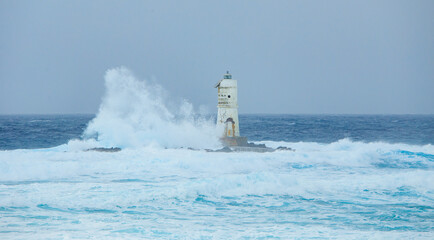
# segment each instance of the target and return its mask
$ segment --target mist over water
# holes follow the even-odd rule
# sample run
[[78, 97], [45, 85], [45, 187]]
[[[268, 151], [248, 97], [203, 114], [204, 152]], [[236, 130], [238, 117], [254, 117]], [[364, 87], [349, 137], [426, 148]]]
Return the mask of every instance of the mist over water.
[[157, 84], [151, 84], [143, 80], [139, 80], [133, 75], [131, 71], [124, 67], [107, 70], [105, 77], [105, 86], [106, 90], [96, 117], [90, 122], [83, 135], [85, 139], [95, 138], [101, 146], [108, 147], [116, 147], [127, 148], [154, 145], [171, 148], [187, 147], [196, 148], [214, 148], [220, 146], [218, 139], [218, 134], [213, 118], [203, 116], [196, 114], [191, 103], [185, 100], [176, 108], [171, 111], [167, 106], [167, 100], [164, 89]]

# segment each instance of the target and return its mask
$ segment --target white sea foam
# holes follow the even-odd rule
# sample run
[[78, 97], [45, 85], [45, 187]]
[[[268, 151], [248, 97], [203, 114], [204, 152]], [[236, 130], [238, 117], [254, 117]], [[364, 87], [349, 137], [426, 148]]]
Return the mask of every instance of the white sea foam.
[[[128, 69], [122, 67], [108, 70], [105, 76], [105, 83], [106, 91], [101, 104], [97, 115], [89, 124], [84, 133], [84, 139], [95, 137], [100, 146], [110, 147], [133, 148], [151, 145], [158, 145], [162, 147], [176, 148], [181, 147], [204, 148], [215, 148], [220, 146], [217, 135], [217, 130], [213, 120], [196, 114], [191, 103], [184, 100], [177, 110], [170, 111], [166, 105], [165, 92], [161, 86], [138, 80]], [[79, 145], [76, 143], [71, 143], [75, 146]]]
[[[184, 147], [211, 148], [219, 146], [214, 122], [194, 114], [192, 105], [185, 101], [176, 111], [170, 111], [166, 105], [162, 88], [137, 79], [125, 68], [108, 70], [106, 77], [106, 92], [97, 115], [89, 124], [82, 140], [72, 140], [67, 144], [47, 149], [0, 151], [0, 235], [8, 239], [63, 239], [67, 238], [92, 239], [136, 239], [145, 238], [182, 239], [279, 238], [406, 239], [411, 237], [432, 239], [434, 195], [434, 145], [419, 146], [378, 142], [370, 143], [356, 142], [346, 139], [328, 144], [308, 142], [261, 142], [270, 147], [287, 146], [296, 151], [277, 151], [268, 153], [240, 152], [225, 153], [190, 150]], [[123, 151], [110, 153], [82, 150], [100, 147], [121, 147]]]
[[399, 144], [353, 142], [348, 139], [329, 144], [308, 143], [266, 142], [270, 146], [286, 145], [297, 151], [278, 151], [270, 153], [223, 153], [177, 149], [166, 149], [153, 145], [137, 148], [129, 148], [113, 153], [77, 151], [66, 145], [50, 149], [0, 151], [0, 217], [0, 225], [12, 232], [6, 234], [7, 239], [14, 236], [29, 237], [28, 233], [33, 233], [41, 238], [62, 238], [70, 236], [105, 238], [194, 238], [213, 237], [230, 238], [234, 236], [243, 237], [332, 237], [356, 239], [360, 236], [384, 238], [404, 238], [411, 235], [429, 239], [433, 235], [426, 231], [432, 223], [430, 219], [434, 196], [433, 145], [415, 146]]
[[[136, 149], [128, 149], [115, 153], [72, 151], [71, 144], [49, 149], [0, 151], [0, 181], [16, 181], [62, 179], [75, 178], [84, 175], [93, 175], [97, 173], [110, 173], [124, 175], [124, 170], [135, 177], [140, 178], [142, 173], [146, 171], [146, 176], [163, 174], [180, 176], [188, 178], [196, 175], [200, 177], [221, 177], [225, 179], [240, 175], [254, 181], [261, 179], [269, 179], [269, 186], [276, 186], [275, 177], [282, 173], [284, 177], [291, 170], [291, 179], [299, 181], [303, 176], [294, 177], [300, 169], [304, 174], [308, 171], [312, 171], [311, 175], [304, 176], [310, 178], [323, 168], [339, 172], [346, 169], [358, 169], [364, 174], [370, 171], [384, 171], [383, 178], [390, 173], [394, 173], [394, 169], [404, 169], [423, 172], [417, 174], [422, 175], [425, 170], [434, 168], [434, 145], [416, 146], [400, 144], [352, 142], [348, 140], [342, 140], [337, 142], [329, 144], [307, 143], [263, 142], [271, 146], [279, 146], [283, 145], [293, 147], [296, 151], [278, 151], [270, 153], [211, 153], [204, 151], [196, 151], [185, 149], [163, 149], [159, 147], [149, 146]], [[404, 181], [423, 187], [426, 181], [416, 176]], [[239, 194], [249, 194], [248, 185], [240, 188]], [[273, 193], [272, 187], [262, 193]], [[86, 147], [96, 143], [93, 139], [90, 143], [86, 143]], [[82, 149], [81, 142], [74, 142], [78, 144], [77, 149]], [[258, 185], [254, 185], [252, 189], [258, 191]], [[406, 163], [416, 163], [419, 165], [406, 165]], [[335, 176], [326, 176], [330, 181]], [[429, 156], [416, 155], [421, 152]], [[410, 154], [401, 151], [407, 151], [414, 154]], [[414, 179], [421, 180], [419, 184]], [[361, 179], [359, 183], [367, 182]]]

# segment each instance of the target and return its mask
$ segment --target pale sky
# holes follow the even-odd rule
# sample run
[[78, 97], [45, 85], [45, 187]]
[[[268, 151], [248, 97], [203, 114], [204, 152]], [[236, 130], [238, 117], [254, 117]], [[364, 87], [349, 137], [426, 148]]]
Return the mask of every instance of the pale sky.
[[0, 114], [39, 113], [96, 113], [104, 91], [104, 75], [107, 69], [122, 66], [129, 68], [139, 79], [151, 79], [164, 87], [172, 99], [188, 99], [196, 107], [203, 105], [216, 113], [217, 93], [213, 87], [228, 69], [238, 81], [239, 113], [338, 114], [405, 114], [434, 113], [434, 1], [383, 1], [379, 0], [369, 1], [276, 1], [202, 1], [106, 1], [39, 1], [1, 0], [0, 5]]

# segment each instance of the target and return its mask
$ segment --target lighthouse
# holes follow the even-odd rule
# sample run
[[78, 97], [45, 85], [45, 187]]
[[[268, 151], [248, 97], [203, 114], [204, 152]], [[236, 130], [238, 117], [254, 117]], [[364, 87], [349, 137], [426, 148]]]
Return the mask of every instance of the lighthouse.
[[224, 75], [222, 79], [215, 85], [215, 88], [218, 88], [218, 104], [217, 125], [221, 127], [224, 131], [223, 136], [226, 137], [240, 137], [239, 126], [238, 114], [237, 91], [237, 80], [233, 79], [231, 74], [227, 71]]
[[[220, 137], [221, 142], [225, 147], [214, 152], [247, 152], [245, 151], [254, 152], [271, 152], [276, 150], [265, 146], [265, 144], [256, 144], [247, 141], [247, 137], [240, 136], [238, 114], [238, 109], [237, 80], [233, 79], [228, 70], [223, 76], [223, 78], [214, 86], [217, 88], [218, 100], [217, 126], [222, 130]], [[292, 149], [285, 147], [279, 147], [278, 150], [292, 150]]]
[[217, 125], [223, 130], [222, 137], [222, 141], [225, 145], [234, 146], [244, 145], [247, 144], [247, 139], [244, 137], [240, 137], [239, 124], [238, 112], [237, 91], [237, 80], [233, 79], [231, 74], [227, 71], [222, 78], [215, 86], [218, 90], [218, 102]]

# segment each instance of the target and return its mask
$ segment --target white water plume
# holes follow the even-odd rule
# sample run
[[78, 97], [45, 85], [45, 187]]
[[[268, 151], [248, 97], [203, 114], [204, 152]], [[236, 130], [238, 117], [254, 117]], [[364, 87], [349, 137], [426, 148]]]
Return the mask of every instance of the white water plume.
[[102, 146], [109, 147], [136, 147], [152, 145], [171, 148], [183, 147], [202, 148], [214, 148], [219, 146], [215, 124], [212, 119], [196, 115], [193, 108], [192, 104], [184, 100], [179, 109], [178, 114], [170, 111], [167, 107], [164, 100], [164, 90], [161, 86], [138, 80], [131, 71], [124, 67], [107, 70], [105, 77], [105, 85], [106, 91], [96, 117], [89, 123], [87, 128], [84, 133], [84, 138], [90, 138], [95, 137]]

